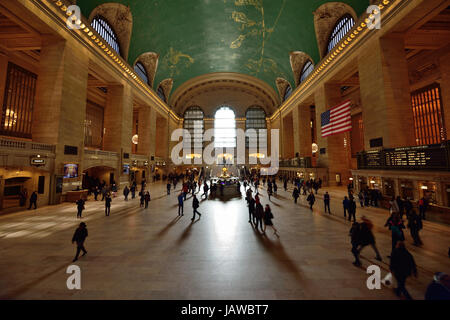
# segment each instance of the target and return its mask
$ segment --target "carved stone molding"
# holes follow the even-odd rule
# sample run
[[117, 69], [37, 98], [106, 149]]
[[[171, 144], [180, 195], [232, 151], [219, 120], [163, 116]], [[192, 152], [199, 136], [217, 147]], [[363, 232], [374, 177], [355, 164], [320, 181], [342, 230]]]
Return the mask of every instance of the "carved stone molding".
[[344, 3], [340, 2], [329, 2], [324, 4], [318, 8], [313, 12], [314, 16], [314, 22], [316, 37], [321, 58], [323, 58], [327, 53], [328, 40], [337, 22], [340, 18], [346, 14], [350, 14], [357, 22], [357, 17], [356, 13], [352, 7]]
[[152, 52], [147, 52], [142, 54], [135, 60], [134, 64], [135, 64], [139, 61], [143, 64], [147, 72], [147, 74], [149, 81], [149, 87], [153, 87], [155, 75], [156, 75], [157, 67], [158, 66], [159, 54]]
[[132, 14], [130, 8], [122, 4], [116, 3], [106, 3], [101, 5], [100, 5], [93, 10], [90, 15], [89, 19], [90, 23], [96, 15], [99, 15], [106, 19], [110, 25], [114, 28], [114, 30], [117, 35], [121, 53], [122, 57], [126, 60], [128, 59], [129, 48], [130, 44], [133, 25], [133, 19]]
[[304, 52], [299, 51], [295, 51], [290, 53], [290, 62], [294, 77], [295, 81], [296, 88], [299, 84], [300, 76], [304, 66], [306, 62], [310, 60], [314, 63], [313, 59], [307, 54]]

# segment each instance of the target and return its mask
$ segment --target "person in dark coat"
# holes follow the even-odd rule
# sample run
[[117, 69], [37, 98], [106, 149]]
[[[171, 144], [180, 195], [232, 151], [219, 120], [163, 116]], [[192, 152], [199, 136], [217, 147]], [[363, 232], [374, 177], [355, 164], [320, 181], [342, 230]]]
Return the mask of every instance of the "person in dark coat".
[[144, 198], [145, 204], [145, 209], [149, 208], [148, 207], [149, 201], [151, 201], [151, 199], [149, 191], [148, 190], [145, 194]]
[[349, 216], [348, 221], [351, 221], [352, 216], [353, 218], [354, 223], [356, 220], [356, 202], [352, 199], [350, 200], [349, 201], [349, 205], [348, 210]]
[[356, 266], [361, 266], [361, 263], [359, 259], [359, 252], [358, 247], [361, 243], [360, 238], [360, 224], [356, 222], [354, 222], [349, 232], [349, 236], [351, 237], [351, 241], [352, 247], [351, 251], [355, 258], [355, 261], [352, 263]]
[[400, 219], [399, 214], [394, 212], [388, 220], [385, 225], [386, 226], [387, 225], [391, 231], [392, 241], [392, 251], [396, 248], [397, 242], [406, 240], [405, 239], [403, 229], [405, 229], [405, 227], [402, 220]]
[[181, 192], [178, 196], [178, 216], [183, 216], [184, 214], [184, 199], [183, 192]]
[[413, 257], [407, 250], [403, 241], [399, 241], [396, 247], [391, 254], [390, 269], [393, 275], [397, 281], [398, 287], [394, 290], [398, 297], [403, 294], [407, 300], [413, 300], [409, 293], [406, 289], [405, 285], [407, 277], [413, 275], [417, 278], [417, 270], [415, 262]]
[[98, 201], [98, 198], [99, 190], [97, 186], [95, 186], [93, 190], [94, 196], [94, 200], [97, 201]]
[[85, 208], [85, 201], [80, 197], [81, 198], [76, 201], [77, 209], [77, 218], [82, 218], [82, 212]]
[[307, 198], [307, 200], [310, 206], [310, 210], [313, 210], [313, 206], [315, 202], [315, 197], [313, 192], [311, 192]]
[[255, 212], [255, 208], [256, 202], [253, 198], [251, 194], [252, 193], [249, 193], [248, 198], [249, 206], [248, 204], [249, 214], [249, 223], [252, 223], [253, 217]]
[[423, 220], [426, 220], [426, 212], [428, 205], [428, 200], [424, 197], [423, 197], [418, 201], [419, 211], [420, 215]]
[[370, 220], [363, 216], [361, 220], [360, 227], [359, 239], [358, 256], [364, 248], [365, 247], [369, 245], [371, 246], [376, 254], [376, 255], [375, 259], [379, 261], [383, 261], [382, 260], [381, 256], [376, 246], [376, 243], [375, 238], [372, 231], [373, 227], [373, 223]]
[[259, 201], [256, 205], [254, 217], [256, 218], [256, 221], [255, 226], [258, 231], [258, 227], [259, 225], [262, 232], [263, 230], [262, 221], [264, 214], [264, 209], [261, 203]]
[[413, 210], [409, 213], [408, 220], [408, 224], [407, 226], [410, 230], [411, 235], [414, 241], [414, 246], [419, 246], [423, 244], [421, 240], [419, 235], [419, 231], [423, 228], [422, 220], [420, 216]]
[[84, 242], [86, 238], [88, 235], [88, 231], [84, 222], [81, 222], [79, 226], [76, 230], [73, 236], [72, 240], [72, 244], [76, 242], [77, 244], [77, 248], [75, 257], [73, 260], [73, 262], [77, 261], [79, 256], [80, 252], [83, 251], [83, 256], [87, 254], [86, 248], [85, 250], [84, 246]]
[[404, 209], [407, 217], [408, 217], [413, 209], [413, 205], [409, 197], [408, 196], [404, 202]]
[[105, 196], [105, 215], [108, 216], [110, 215], [111, 204], [112, 200], [110, 193], [107, 193]]
[[346, 218], [346, 214], [349, 208], [350, 201], [347, 196], [345, 196], [343, 201], [344, 217], [345, 218]]
[[32, 205], [34, 205], [34, 209], [37, 209], [37, 192], [35, 191], [31, 194], [30, 199], [30, 201], [28, 209], [29, 210], [31, 209]]
[[324, 199], [325, 214], [327, 211], [328, 208], [328, 213], [331, 214], [330, 207], [330, 196], [328, 192], [326, 192], [323, 199]]
[[287, 179], [285, 179], [283, 185], [285, 191], [287, 191], [287, 186], [288, 184]]
[[278, 237], [279, 237], [277, 230], [274, 226], [272, 220], [274, 217], [271, 211], [269, 204], [266, 204], [264, 212], [263, 220], [264, 224], [263, 234], [265, 234], [266, 228], [268, 226], [272, 228], [274, 230], [274, 234]]
[[297, 188], [296, 186], [293, 191], [293, 194], [292, 195], [294, 199], [294, 203], [297, 203], [297, 201], [299, 197], [300, 193], [298, 189]]
[[446, 274], [441, 272], [437, 272], [434, 276], [432, 282], [428, 286], [425, 295], [425, 300], [440, 300], [442, 301], [446, 300], [450, 300], [450, 276]]
[[129, 188], [127, 187], [129, 186], [125, 186], [124, 191], [123, 189], [124, 200], [127, 201], [128, 201], [128, 196], [130, 192]]
[[209, 187], [206, 181], [205, 180], [203, 187], [204, 194], [203, 192], [202, 197], [205, 196], [205, 199], [208, 199], [208, 195]]
[[132, 194], [132, 199], [135, 199], [136, 191], [136, 183], [134, 182], [130, 188], [131, 196]]
[[201, 212], [200, 214], [197, 210], [199, 207], [199, 202], [195, 194], [193, 196], [192, 206], [193, 208], [193, 216], [191, 220], [192, 221], [194, 221], [196, 216], [196, 212], [201, 218]]
[[146, 191], [142, 190], [139, 192], [140, 200], [140, 207], [144, 207], [145, 197], [145, 192]]
[[170, 195], [171, 185], [170, 181], [169, 181], [166, 186], [167, 191], [167, 195]]

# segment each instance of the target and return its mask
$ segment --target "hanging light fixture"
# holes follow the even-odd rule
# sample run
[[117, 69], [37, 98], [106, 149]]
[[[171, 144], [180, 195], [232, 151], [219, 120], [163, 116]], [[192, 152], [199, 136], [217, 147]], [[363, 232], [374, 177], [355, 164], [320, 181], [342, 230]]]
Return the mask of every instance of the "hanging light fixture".
[[138, 144], [138, 136], [136, 133], [132, 138], [132, 143], [136, 145]]

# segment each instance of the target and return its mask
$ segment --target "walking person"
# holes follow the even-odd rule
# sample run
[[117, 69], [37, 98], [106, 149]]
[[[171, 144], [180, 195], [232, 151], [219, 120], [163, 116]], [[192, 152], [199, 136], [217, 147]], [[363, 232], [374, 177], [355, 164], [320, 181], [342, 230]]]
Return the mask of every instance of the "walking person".
[[34, 209], [37, 209], [37, 192], [35, 191], [31, 194], [30, 199], [30, 201], [28, 209], [29, 211], [34, 204]]
[[352, 216], [353, 218], [354, 223], [356, 220], [356, 203], [352, 198], [350, 201], [349, 199], [349, 203], [348, 212], [349, 216], [348, 221], [351, 221]]
[[328, 192], [326, 192], [324, 196], [324, 201], [325, 211], [326, 214], [327, 210], [328, 208], [328, 213], [331, 214], [330, 207], [330, 196]]
[[277, 230], [273, 224], [272, 220], [274, 217], [271, 211], [269, 204], [266, 204], [263, 218], [264, 224], [263, 234], [265, 234], [266, 228], [267, 226], [271, 227], [274, 231], [274, 233], [278, 238], [279, 236]]
[[364, 248], [365, 247], [369, 245], [371, 246], [374, 251], [376, 255], [375, 259], [382, 262], [382, 258], [376, 245], [375, 237], [374, 236], [372, 231], [373, 227], [373, 223], [370, 220], [363, 216], [362, 221], [359, 225], [360, 226], [359, 241], [358, 256]]
[[294, 203], [297, 204], [297, 201], [299, 197], [300, 193], [297, 187], [295, 187], [293, 191], [293, 194], [292, 195], [294, 199]]
[[253, 217], [255, 210], [256, 201], [253, 198], [250, 191], [247, 197], [248, 197], [248, 201], [249, 219], [249, 221], [247, 222], [252, 223]]
[[360, 233], [361, 227], [360, 229], [360, 224], [356, 222], [354, 222], [349, 232], [349, 236], [351, 237], [351, 243], [352, 247], [351, 251], [355, 258], [355, 261], [352, 263], [356, 266], [361, 266], [361, 263], [359, 259], [359, 252], [358, 248], [361, 242], [360, 239]]
[[364, 194], [361, 190], [358, 195], [358, 197], [360, 204], [361, 208], [364, 207]]
[[124, 191], [123, 189], [124, 200], [127, 201], [128, 201], [128, 196], [130, 192], [129, 188], [127, 187], [129, 186], [125, 186]]
[[82, 218], [82, 212], [85, 208], [85, 201], [80, 197], [81, 198], [76, 201], [77, 209], [77, 218]]
[[308, 203], [309, 203], [310, 208], [311, 212], [313, 210], [313, 206], [315, 202], [315, 197], [313, 192], [311, 191], [308, 197], [307, 198]]
[[167, 191], [167, 195], [170, 195], [171, 188], [171, 184], [170, 181], [169, 181], [166, 186]]
[[410, 229], [411, 237], [413, 238], [415, 246], [419, 246], [423, 244], [419, 235], [419, 231], [423, 228], [422, 220], [420, 216], [413, 210], [412, 210], [410, 214], [408, 216], [408, 223], [407, 227]]
[[75, 241], [77, 244], [77, 248], [75, 257], [72, 262], [74, 262], [78, 260], [79, 255], [82, 250], [83, 252], [83, 256], [87, 254], [86, 248], [85, 250], [84, 246], [84, 242], [86, 238], [88, 235], [88, 231], [84, 222], [81, 222], [79, 226], [76, 230], [72, 238], [72, 245]]
[[192, 203], [193, 211], [193, 216], [191, 220], [192, 221], [194, 221], [196, 216], [196, 212], [201, 218], [201, 212], [200, 214], [197, 210], [199, 207], [199, 202], [195, 194], [193, 194], [193, 199]]
[[145, 198], [145, 194], [144, 190], [142, 190], [139, 192], [140, 200], [140, 207], [144, 207]]
[[206, 181], [204, 183], [203, 189], [204, 193], [203, 193], [202, 197], [205, 196], [205, 199], [208, 199], [208, 195], [209, 187]]
[[95, 186], [94, 189], [93, 194], [94, 192], [94, 200], [97, 201], [98, 201], [98, 197], [99, 191], [98, 186]]
[[413, 257], [406, 248], [403, 241], [399, 241], [396, 246], [392, 253], [391, 258], [390, 265], [390, 269], [397, 282], [398, 287], [395, 290], [396, 295], [400, 297], [402, 293], [407, 300], [413, 300], [405, 286], [406, 280], [409, 276], [414, 275], [417, 279], [417, 270], [415, 262]]
[[258, 230], [258, 225], [260, 228], [262, 232], [263, 230], [262, 221], [264, 214], [264, 209], [261, 203], [259, 201], [256, 205], [254, 217], [256, 218], [255, 228]]
[[183, 216], [184, 214], [184, 199], [182, 191], [178, 196], [178, 216]]
[[268, 196], [269, 202], [272, 194], [272, 184], [268, 184], [268, 188], [267, 190]]
[[423, 197], [419, 200], [418, 204], [419, 208], [419, 213], [422, 219], [425, 220], [426, 220], [426, 210], [428, 206], [428, 202], [426, 198], [424, 197]]
[[136, 183], [134, 182], [130, 188], [131, 196], [132, 194], [132, 199], [135, 199], [136, 191]]
[[151, 201], [151, 199], [149, 191], [148, 190], [145, 194], [144, 198], [145, 204], [145, 209], [149, 208], [148, 207], [149, 201]]
[[350, 201], [347, 196], [345, 196], [343, 201], [344, 217], [345, 218], [346, 218], [346, 214], [349, 208], [350, 202]]
[[110, 215], [111, 204], [112, 200], [110, 193], [107, 193], [105, 196], [105, 215], [108, 216]]

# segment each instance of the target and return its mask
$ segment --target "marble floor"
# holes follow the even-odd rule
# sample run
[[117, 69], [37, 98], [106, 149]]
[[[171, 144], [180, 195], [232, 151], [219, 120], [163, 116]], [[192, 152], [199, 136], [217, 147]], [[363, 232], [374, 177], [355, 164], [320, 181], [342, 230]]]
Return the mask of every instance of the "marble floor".
[[[328, 189], [332, 198], [332, 215], [323, 213], [322, 189], [319, 193], [314, 211], [310, 212], [303, 195], [297, 205], [292, 200], [290, 191], [279, 190], [278, 195], [269, 202], [264, 189], [261, 198], [263, 204], [270, 203], [275, 217], [274, 222], [280, 233], [279, 239], [269, 230], [264, 237], [248, 224], [248, 212], [244, 198], [222, 202], [218, 200], [204, 200], [200, 205], [201, 218], [191, 223], [192, 201], [189, 197], [185, 205], [185, 216], [177, 218], [177, 191], [167, 197], [164, 184], [154, 184], [149, 187], [153, 198], [147, 210], [140, 208], [138, 199], [125, 202], [122, 197], [113, 199], [111, 215], [105, 218], [102, 202], [88, 201], [83, 219], [87, 224], [89, 235], [85, 244], [88, 254], [74, 263], [81, 268], [81, 290], [67, 290], [67, 267], [72, 264], [75, 248], [71, 243], [71, 237], [80, 220], [76, 219], [76, 206], [68, 203], [0, 216], [0, 299], [352, 299], [398, 299], [391, 289], [384, 287], [380, 290], [369, 290], [366, 285], [366, 267], [375, 263], [381, 267], [383, 276], [387, 273], [391, 241], [389, 232], [383, 226], [388, 214], [386, 210], [373, 208], [361, 209], [358, 205], [357, 217], [366, 216], [374, 221], [377, 243], [383, 257], [383, 262], [377, 262], [371, 247], [363, 250], [363, 268], [353, 267], [348, 234], [350, 222], [344, 220], [340, 202], [345, 191], [338, 189]], [[419, 278], [409, 278], [406, 285], [414, 299], [423, 299], [425, 290], [436, 271], [450, 272], [448, 249], [450, 245], [450, 227], [425, 221], [422, 236], [424, 246], [419, 248], [411, 245], [411, 237], [405, 231], [407, 246], [418, 264]]]

